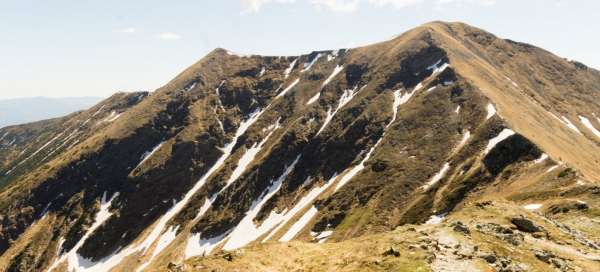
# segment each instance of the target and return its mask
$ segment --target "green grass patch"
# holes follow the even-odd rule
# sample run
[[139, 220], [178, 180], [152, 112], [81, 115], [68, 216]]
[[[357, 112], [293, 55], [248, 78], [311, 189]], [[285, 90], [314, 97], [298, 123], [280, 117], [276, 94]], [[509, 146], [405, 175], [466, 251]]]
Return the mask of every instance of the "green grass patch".
[[361, 226], [369, 222], [369, 220], [374, 214], [372, 210], [366, 207], [362, 207], [356, 209], [352, 211], [353, 212], [344, 218], [344, 219], [336, 229], [336, 232], [341, 233], [345, 233], [352, 230], [358, 226]]

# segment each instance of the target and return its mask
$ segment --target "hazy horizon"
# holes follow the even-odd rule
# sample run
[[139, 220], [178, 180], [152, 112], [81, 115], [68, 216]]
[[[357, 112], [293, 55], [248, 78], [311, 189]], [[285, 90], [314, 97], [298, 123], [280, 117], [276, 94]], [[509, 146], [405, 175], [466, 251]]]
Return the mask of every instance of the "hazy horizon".
[[597, 24], [594, 12], [600, 9], [600, 2], [587, 0], [577, 2], [558, 0], [503, 1], [489, 0], [233, 0], [206, 3], [188, 0], [175, 3], [159, 1], [116, 1], [88, 2], [63, 0], [48, 2], [26, 0], [0, 4], [0, 28], [6, 41], [0, 43], [0, 56], [4, 61], [0, 68], [0, 99], [31, 97], [75, 97], [88, 96], [107, 97], [119, 91], [154, 91], [213, 49], [219, 47], [243, 54], [280, 55], [297, 55], [319, 50], [353, 47], [385, 40], [429, 21], [461, 21], [488, 31], [501, 37], [536, 45], [562, 57], [578, 61], [595, 68], [600, 68], [600, 57], [595, 48], [600, 38], [589, 31]]
[[4, 102], [5, 101], [18, 100], [39, 99], [58, 100], [79, 99], [85, 99], [89, 98], [94, 99], [104, 99], [109, 97], [101, 96], [95, 96], [91, 95], [93, 96], [71, 96], [59, 97], [39, 96], [18, 97], [10, 98], [0, 98], [0, 101]]
[[0, 99], [0, 128], [8, 126], [21, 124], [65, 116], [74, 112], [87, 109], [93, 106], [105, 98], [100, 97], [86, 96], [84, 97], [69, 97], [63, 98], [41, 97], [33, 97]]

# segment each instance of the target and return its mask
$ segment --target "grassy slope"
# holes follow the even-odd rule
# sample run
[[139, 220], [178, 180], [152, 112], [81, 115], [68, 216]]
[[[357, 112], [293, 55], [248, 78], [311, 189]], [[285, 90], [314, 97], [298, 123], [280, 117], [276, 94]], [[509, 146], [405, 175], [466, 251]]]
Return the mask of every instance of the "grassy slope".
[[[185, 262], [182, 267], [187, 271], [383, 271], [426, 271], [455, 268], [476, 269], [480, 271], [494, 271], [493, 266], [484, 260], [484, 256], [494, 255], [498, 258], [510, 259], [511, 263], [523, 265], [530, 271], [548, 271], [553, 269], [552, 264], [544, 263], [535, 257], [533, 250], [549, 250], [561, 258], [565, 258], [571, 267], [579, 267], [588, 272], [600, 264], [599, 251], [586, 248], [545, 220], [540, 214], [527, 211], [513, 203], [499, 199], [489, 200], [490, 204], [483, 206], [473, 205], [480, 202], [475, 202], [447, 218], [439, 225], [405, 225], [393, 231], [379, 234], [368, 235], [339, 242], [326, 242], [322, 244], [296, 241], [288, 243], [271, 243], [261, 244], [230, 252], [218, 252], [210, 256], [191, 259]], [[546, 229], [548, 238], [536, 238], [530, 234], [516, 231], [524, 235], [524, 241], [518, 246], [512, 245], [488, 232], [478, 231], [476, 225], [494, 223], [514, 229], [508, 218], [522, 214]], [[461, 220], [470, 230], [469, 236], [453, 230], [452, 223]], [[390, 255], [385, 252], [392, 248], [398, 252], [399, 256]], [[569, 217], [581, 216], [581, 214], [573, 214]]]

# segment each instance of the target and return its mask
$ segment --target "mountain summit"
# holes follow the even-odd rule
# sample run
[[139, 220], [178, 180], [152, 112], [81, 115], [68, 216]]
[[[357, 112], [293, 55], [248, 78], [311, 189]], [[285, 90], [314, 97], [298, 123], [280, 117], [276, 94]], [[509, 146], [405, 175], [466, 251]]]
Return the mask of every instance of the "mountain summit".
[[106, 271], [317, 270], [344, 271], [386, 270], [413, 271], [596, 271], [600, 265], [600, 186], [600, 72], [577, 62], [568, 61], [532, 45], [501, 39], [482, 30], [460, 23], [432, 22], [409, 31], [389, 41], [358, 48], [322, 51], [299, 56], [240, 56], [223, 49], [214, 50], [164, 86], [151, 93], [119, 93], [88, 110], [51, 120], [0, 129], [0, 271]]

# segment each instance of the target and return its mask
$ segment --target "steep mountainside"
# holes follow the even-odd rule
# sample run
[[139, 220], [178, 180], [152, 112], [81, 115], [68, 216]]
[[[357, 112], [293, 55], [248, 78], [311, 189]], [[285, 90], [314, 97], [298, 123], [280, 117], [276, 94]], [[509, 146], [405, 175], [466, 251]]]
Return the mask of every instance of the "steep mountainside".
[[[590, 271], [599, 264], [600, 186], [600, 73], [579, 63], [567, 61], [530, 45], [502, 39], [465, 24], [436, 22], [418, 27], [392, 40], [360, 48], [325, 51], [291, 57], [240, 56], [218, 48], [152, 94], [118, 94], [89, 110], [54, 120], [0, 129], [3, 189], [0, 194], [0, 271], [153, 271], [189, 269], [235, 268], [245, 270], [379, 270], [413, 266], [412, 270], [458, 271], [545, 271], [551, 268]], [[445, 249], [458, 246], [476, 248], [468, 254]], [[340, 262], [319, 260], [319, 253], [338, 257]], [[536, 257], [529, 250], [534, 248], [547, 255]], [[419, 244], [427, 237], [435, 246]], [[278, 263], [277, 255], [289, 259]], [[381, 253], [381, 245], [392, 247]]]

